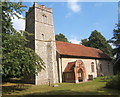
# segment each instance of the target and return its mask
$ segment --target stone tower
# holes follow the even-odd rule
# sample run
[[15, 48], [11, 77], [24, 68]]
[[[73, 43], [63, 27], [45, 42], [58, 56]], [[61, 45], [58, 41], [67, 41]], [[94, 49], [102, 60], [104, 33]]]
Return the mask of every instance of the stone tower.
[[57, 69], [56, 54], [56, 47], [54, 31], [54, 26], [53, 21], [52, 10], [51, 8], [47, 8], [43, 5], [39, 5], [36, 3], [34, 3], [32, 7], [30, 7], [28, 12], [26, 12], [26, 30], [27, 32], [35, 34], [32, 36], [27, 38], [30, 40], [30, 44], [28, 46], [34, 50], [43, 60], [45, 64], [46, 68], [39, 73], [38, 76], [35, 76], [35, 83], [36, 85], [41, 84], [46, 84], [50, 82], [51, 83], [57, 83], [58, 81], [58, 73]]

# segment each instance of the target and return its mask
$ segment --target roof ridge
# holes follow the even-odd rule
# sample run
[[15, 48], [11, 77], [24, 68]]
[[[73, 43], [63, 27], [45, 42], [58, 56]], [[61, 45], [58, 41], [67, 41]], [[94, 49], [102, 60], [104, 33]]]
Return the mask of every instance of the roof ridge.
[[[59, 41], [55, 41], [57, 42], [61, 42], [70, 44], [77, 45], [83, 46], [85, 45], [78, 44], [71, 43], [67, 42]], [[85, 47], [86, 47], [87, 46], [85, 46]]]

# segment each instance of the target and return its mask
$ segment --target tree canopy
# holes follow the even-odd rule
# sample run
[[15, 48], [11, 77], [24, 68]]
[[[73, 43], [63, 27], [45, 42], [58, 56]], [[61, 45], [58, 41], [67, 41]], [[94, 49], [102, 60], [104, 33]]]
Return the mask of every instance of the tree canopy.
[[24, 72], [25, 73], [37, 74], [36, 70], [37, 68], [37, 71], [42, 71], [40, 70], [44, 68], [44, 63], [40, 57], [31, 49], [26, 47], [27, 41], [24, 36], [21, 36], [20, 33], [14, 33], [13, 35], [9, 34], [3, 33], [2, 49], [3, 53], [2, 64], [2, 71], [3, 77], [19, 77], [23, 76]]
[[16, 17], [21, 18], [20, 15], [24, 10], [25, 12], [24, 8], [27, 7], [20, 2], [17, 3], [13, 2], [2, 2], [2, 33], [12, 33], [16, 31], [13, 27], [12, 19], [16, 16]]
[[27, 32], [23, 31], [18, 32], [13, 28], [12, 21], [12, 17], [13, 19], [15, 15], [16, 16], [20, 19], [19, 14], [21, 14], [24, 9], [25, 6], [20, 3], [7, 2], [3, 2], [2, 5], [2, 25], [3, 23], [2, 30], [2, 63], [2, 73], [3, 77], [8, 77], [6, 78], [13, 77], [20, 77], [24, 75], [25, 73], [28, 74], [36, 74], [43, 69], [44, 69], [44, 63], [42, 59], [31, 49], [26, 46], [28, 42], [27, 38], [26, 40], [26, 35], [31, 35]]
[[116, 55], [116, 57], [114, 65], [114, 69], [115, 73], [116, 73], [120, 72], [120, 24], [117, 24], [117, 28], [115, 30], [114, 28], [114, 33], [112, 38], [111, 41], [115, 47], [113, 50], [114, 55]]
[[120, 24], [117, 24], [117, 29], [114, 29], [114, 32], [113, 37], [111, 41], [113, 44], [114, 45], [117, 47], [114, 49], [114, 53], [116, 54], [120, 53]]
[[55, 39], [58, 41], [69, 42], [67, 38], [65, 37], [66, 36], [61, 33], [60, 33], [55, 35]]
[[88, 46], [89, 48], [89, 41], [88, 43], [89, 40], [85, 38], [86, 39], [82, 39], [81, 41], [82, 45]]
[[96, 30], [94, 30], [91, 34], [89, 38], [87, 39], [85, 39], [81, 40], [83, 46], [84, 45], [90, 47], [96, 48], [101, 50], [106, 54], [110, 56], [112, 56], [112, 48], [107, 41], [103, 35], [102, 37], [102, 34]]

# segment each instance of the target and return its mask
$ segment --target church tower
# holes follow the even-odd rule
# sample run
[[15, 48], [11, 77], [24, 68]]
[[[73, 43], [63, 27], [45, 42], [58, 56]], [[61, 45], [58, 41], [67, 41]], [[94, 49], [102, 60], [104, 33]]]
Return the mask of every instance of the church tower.
[[28, 37], [28, 40], [30, 40], [30, 44], [28, 46], [34, 50], [43, 60], [45, 64], [44, 65], [46, 66], [45, 70], [43, 70], [36, 76], [35, 77], [35, 83], [36, 85], [41, 84], [46, 84], [50, 82], [51, 83], [57, 83], [58, 81], [57, 62], [56, 64], [56, 47], [54, 31], [54, 26], [53, 21], [52, 10], [51, 8], [47, 8], [43, 5], [38, 5], [37, 3], [33, 3], [35, 4], [31, 7], [30, 7], [28, 12], [26, 12], [26, 31], [30, 32], [28, 33], [33, 33], [34, 35], [30, 37]]

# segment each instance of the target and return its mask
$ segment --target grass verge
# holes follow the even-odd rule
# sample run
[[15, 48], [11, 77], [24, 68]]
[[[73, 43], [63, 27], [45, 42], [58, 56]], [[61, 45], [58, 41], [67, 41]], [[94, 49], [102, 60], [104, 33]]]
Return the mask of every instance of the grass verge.
[[3, 84], [3, 95], [16, 95], [16, 96], [18, 95], [24, 97], [22, 96], [37, 95], [120, 95], [120, 91], [119, 90], [109, 89], [105, 88], [107, 81], [100, 77], [100, 78], [95, 79], [92, 81], [91, 81], [80, 83], [74, 84], [76, 83], [61, 83], [57, 84], [60, 86], [56, 87], [45, 85], [37, 85], [25, 84], [17, 83], [12, 85], [8, 85], [12, 83], [7, 83], [7, 85]]

